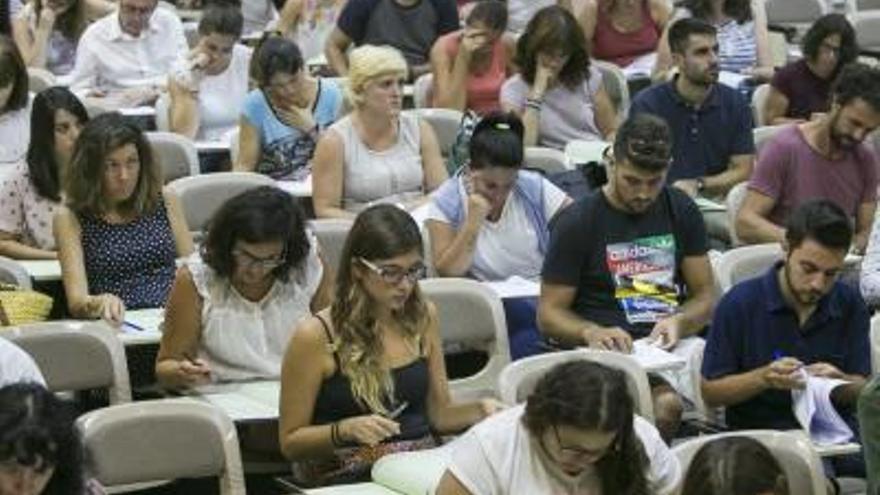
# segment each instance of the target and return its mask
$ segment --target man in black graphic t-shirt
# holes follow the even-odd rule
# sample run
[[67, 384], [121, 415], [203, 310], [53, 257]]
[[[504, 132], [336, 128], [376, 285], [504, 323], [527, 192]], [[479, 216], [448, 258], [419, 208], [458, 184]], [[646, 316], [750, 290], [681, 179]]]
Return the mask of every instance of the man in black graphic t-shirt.
[[[707, 254], [706, 230], [699, 210], [686, 194], [674, 188], [665, 187], [665, 179], [671, 160], [671, 138], [669, 128], [662, 119], [648, 114], [638, 114], [629, 118], [618, 131], [614, 147], [614, 162], [608, 169], [609, 181], [602, 189], [572, 205], [560, 213], [552, 229], [551, 238], [542, 273], [542, 284], [538, 315], [541, 332], [566, 344], [630, 352], [633, 338], [651, 336], [665, 348], [673, 348], [681, 338], [696, 334], [708, 323], [715, 298], [713, 277]], [[654, 402], [658, 428], [667, 440], [675, 433], [681, 413], [680, 399], [668, 385], [654, 381]]]

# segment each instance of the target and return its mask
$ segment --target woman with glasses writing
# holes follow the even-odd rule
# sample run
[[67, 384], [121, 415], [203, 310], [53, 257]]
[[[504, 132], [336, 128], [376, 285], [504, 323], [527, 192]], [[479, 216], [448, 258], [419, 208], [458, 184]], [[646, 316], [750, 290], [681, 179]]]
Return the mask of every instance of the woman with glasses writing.
[[558, 365], [540, 379], [525, 404], [508, 409], [477, 425], [456, 441], [451, 462], [436, 491], [437, 495], [522, 494], [664, 495], [674, 492], [681, 478], [681, 469], [678, 461], [663, 442], [654, 426], [634, 413], [633, 401], [627, 390], [624, 374], [600, 364], [579, 360]]
[[438, 329], [436, 309], [420, 293], [418, 280], [425, 275], [422, 241], [418, 226], [406, 212], [392, 205], [377, 205], [364, 210], [356, 219], [344, 246], [332, 306], [299, 324], [283, 361], [280, 407], [280, 442], [283, 455], [297, 462], [294, 469], [301, 483], [320, 484], [357, 481], [368, 478], [372, 462], [385, 454], [397, 451], [422, 449], [435, 446], [430, 432], [446, 433], [460, 431], [495, 411], [497, 403], [491, 400], [455, 405], [450, 399]]
[[306, 231], [304, 213], [287, 193], [272, 187], [261, 187], [241, 194], [227, 201], [214, 217], [200, 255], [192, 255], [178, 271], [166, 308], [163, 336], [156, 364], [156, 374], [160, 383], [168, 387], [184, 387], [214, 381], [231, 381], [258, 378], [277, 378], [280, 374], [282, 358], [297, 322], [328, 304], [330, 278], [323, 268], [315, 238]]

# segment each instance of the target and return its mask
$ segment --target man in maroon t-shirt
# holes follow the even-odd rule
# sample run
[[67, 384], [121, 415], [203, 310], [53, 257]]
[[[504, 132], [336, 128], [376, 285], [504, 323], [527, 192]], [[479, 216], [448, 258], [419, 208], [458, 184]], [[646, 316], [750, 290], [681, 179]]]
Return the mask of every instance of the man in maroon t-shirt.
[[863, 252], [868, 240], [876, 206], [877, 174], [875, 152], [861, 142], [880, 125], [880, 70], [860, 64], [852, 64], [843, 70], [833, 89], [831, 109], [826, 115], [816, 120], [783, 128], [763, 146], [748, 186], [748, 191], [736, 219], [737, 235], [747, 243], [783, 242], [784, 224], [790, 212], [809, 199], [827, 199], [835, 203], [855, 219], [854, 251]]

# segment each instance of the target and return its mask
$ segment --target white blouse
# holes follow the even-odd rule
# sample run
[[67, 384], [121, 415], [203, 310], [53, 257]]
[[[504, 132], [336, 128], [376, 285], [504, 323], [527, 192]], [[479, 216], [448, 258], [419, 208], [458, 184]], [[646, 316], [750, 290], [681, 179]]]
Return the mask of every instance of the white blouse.
[[22, 244], [46, 250], [56, 250], [55, 239], [53, 233], [53, 216], [59, 204], [38, 194], [31, 181], [26, 162], [20, 162], [11, 167], [9, 171], [0, 175], [0, 231], [17, 235]]
[[288, 344], [299, 321], [311, 315], [310, 302], [321, 281], [323, 269], [318, 253], [316, 239], [309, 233], [310, 250], [300, 268], [292, 270], [286, 282], [276, 281], [261, 301], [255, 302], [248, 300], [236, 291], [226, 278], [220, 277], [196, 254], [187, 259], [186, 265], [192, 275], [198, 293], [202, 300], [202, 330], [199, 357], [209, 365], [215, 381], [233, 381], [260, 378], [279, 378], [282, 359]]
[[18, 110], [0, 113], [0, 168], [12, 165], [25, 159], [30, 139], [30, 125], [31, 101], [29, 100], [26, 107]]

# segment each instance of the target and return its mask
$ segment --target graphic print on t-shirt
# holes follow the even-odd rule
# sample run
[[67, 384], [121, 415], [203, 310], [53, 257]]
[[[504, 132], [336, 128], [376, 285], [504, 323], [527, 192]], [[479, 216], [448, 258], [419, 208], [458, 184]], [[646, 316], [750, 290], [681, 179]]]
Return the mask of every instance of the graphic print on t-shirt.
[[275, 140], [264, 147], [261, 159], [257, 166], [256, 171], [269, 176], [277, 180], [303, 180], [310, 172], [309, 161], [313, 155], [316, 144], [311, 135], [303, 134], [295, 136], [286, 136]]
[[678, 306], [678, 292], [675, 282], [675, 241], [672, 233], [637, 239], [631, 242], [625, 242], [608, 245], [606, 249], [606, 262], [615, 284], [615, 298], [623, 310], [630, 324], [647, 323], [654, 323], [674, 313]]

